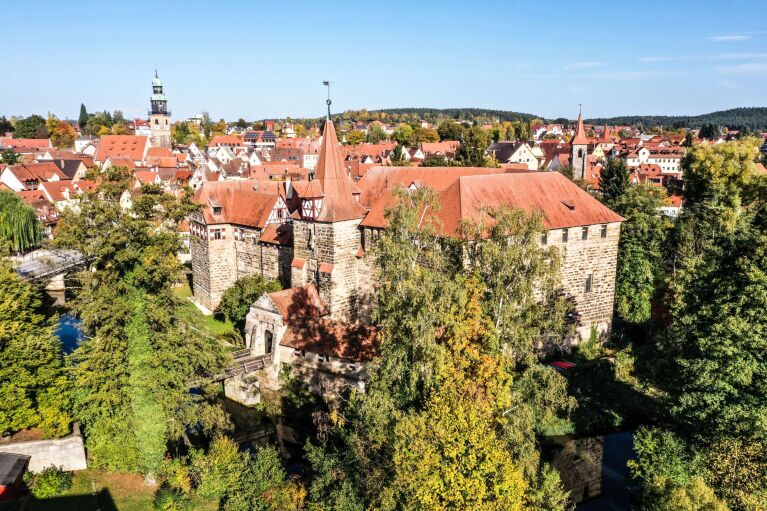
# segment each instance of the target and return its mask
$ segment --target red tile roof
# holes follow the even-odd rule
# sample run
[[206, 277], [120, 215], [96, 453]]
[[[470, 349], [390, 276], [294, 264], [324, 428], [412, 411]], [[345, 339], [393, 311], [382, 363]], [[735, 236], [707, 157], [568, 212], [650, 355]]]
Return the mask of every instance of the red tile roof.
[[215, 147], [223, 145], [239, 147], [244, 145], [242, 136], [230, 135], [215, 135], [211, 140], [208, 147]]
[[39, 188], [45, 193], [48, 199], [54, 202], [65, 201], [63, 200], [73, 199], [77, 196], [77, 192], [71, 180], [61, 180], [63, 181], [47, 182], [41, 183]]
[[104, 162], [107, 157], [125, 157], [135, 161], [140, 161], [144, 160], [147, 149], [148, 151], [149, 139], [147, 136], [128, 135], [105, 135], [100, 138], [97, 152], [94, 159], [100, 162]]
[[322, 190], [322, 205], [316, 220], [326, 222], [335, 222], [361, 218], [365, 215], [366, 209], [354, 199], [352, 182], [346, 171], [337, 138], [334, 126], [331, 121], [326, 121], [323, 136], [318, 163], [315, 172], [315, 178], [311, 183], [318, 183]]
[[345, 323], [326, 318], [306, 317], [297, 317], [292, 319], [280, 343], [283, 346], [331, 357], [345, 361], [361, 363], [370, 361], [378, 352], [379, 342], [378, 331], [376, 327]]
[[316, 286], [313, 284], [306, 284], [306, 285], [269, 293], [268, 296], [277, 308], [286, 323], [290, 321], [294, 316], [318, 317], [328, 315], [328, 311], [319, 296]]
[[[457, 176], [439, 195], [440, 209], [428, 216], [437, 219], [441, 234], [449, 236], [457, 235], [461, 220], [477, 221], [484, 207], [496, 207], [505, 205], [531, 212], [537, 209], [543, 213], [545, 228], [550, 229], [619, 222], [623, 221], [622, 217], [613, 212], [558, 172], [530, 172], [520, 173]], [[382, 228], [386, 226], [385, 211], [395, 200], [392, 192], [386, 191], [375, 203], [360, 225], [368, 227]]]
[[45, 161], [47, 162], [20, 164], [14, 165], [7, 167], [21, 182], [37, 180], [42, 182], [51, 180], [55, 176], [62, 180], [68, 179], [66, 175], [52, 161]]
[[8, 138], [3, 136], [0, 140], [0, 146], [16, 148], [47, 148], [52, 147], [50, 139], [9, 138]]
[[[276, 191], [280, 183], [273, 183], [268, 187], [269, 182], [247, 181], [236, 181], [205, 182], [195, 193], [194, 201], [203, 206], [202, 213], [208, 225], [228, 223], [259, 228], [265, 227], [271, 212], [280, 196]], [[221, 206], [221, 213], [215, 216], [213, 212], [213, 205]], [[256, 192], [253, 188], [257, 184], [260, 189]]]

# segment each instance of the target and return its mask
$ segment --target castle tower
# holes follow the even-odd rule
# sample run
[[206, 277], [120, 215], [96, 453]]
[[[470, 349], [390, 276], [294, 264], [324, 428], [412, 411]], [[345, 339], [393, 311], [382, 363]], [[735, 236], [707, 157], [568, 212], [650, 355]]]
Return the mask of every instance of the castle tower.
[[153, 91], [150, 100], [149, 120], [152, 134], [151, 141], [153, 146], [158, 147], [171, 147], [171, 138], [170, 113], [167, 108], [167, 99], [163, 92], [163, 82], [159, 78], [155, 70], [155, 77], [152, 82], [152, 87]]
[[345, 168], [333, 122], [328, 119], [325, 124], [315, 176], [303, 194], [300, 216], [293, 221], [294, 251], [291, 273], [291, 282], [294, 287], [315, 282], [321, 298], [327, 307], [333, 319], [348, 322], [357, 321], [357, 267], [356, 254], [360, 245], [359, 224], [367, 210], [358, 203], [353, 183]]
[[588, 148], [589, 140], [586, 136], [581, 111], [579, 114], [576, 130], [573, 138], [571, 141], [571, 156], [570, 160], [574, 178], [579, 179], [585, 179], [587, 172]]

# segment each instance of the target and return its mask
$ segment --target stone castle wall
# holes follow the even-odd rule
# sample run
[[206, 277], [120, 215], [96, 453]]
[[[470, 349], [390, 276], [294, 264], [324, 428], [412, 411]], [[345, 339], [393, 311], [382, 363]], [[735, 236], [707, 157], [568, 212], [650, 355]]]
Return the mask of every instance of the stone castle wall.
[[[568, 242], [562, 242], [562, 229], [548, 231], [548, 246], [556, 246], [561, 252], [561, 280], [563, 288], [575, 301], [581, 324], [578, 331], [582, 339], [588, 339], [592, 327], [596, 328], [600, 334], [609, 330], [612, 323], [617, 262], [618, 245], [620, 234], [620, 223], [607, 224], [607, 238], [601, 238], [601, 225], [587, 226], [588, 231], [587, 240], [582, 240], [582, 227], [568, 228]], [[586, 292], [586, 279], [591, 275], [591, 290]]]
[[320, 296], [328, 308], [333, 319], [344, 321], [355, 321], [357, 317], [357, 252], [360, 247], [360, 232], [358, 228], [360, 219], [341, 222], [327, 223], [298, 220], [293, 222], [294, 246], [294, 257], [302, 261], [302, 267], [292, 267], [292, 286], [298, 286], [313, 282], [317, 284]]

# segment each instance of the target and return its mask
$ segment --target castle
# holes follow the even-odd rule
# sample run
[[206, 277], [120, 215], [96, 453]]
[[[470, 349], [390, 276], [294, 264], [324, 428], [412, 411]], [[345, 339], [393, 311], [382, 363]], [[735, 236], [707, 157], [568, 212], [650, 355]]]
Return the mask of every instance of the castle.
[[326, 121], [314, 180], [308, 181], [258, 181], [205, 182], [194, 197], [204, 207], [190, 218], [194, 294], [196, 301], [213, 311], [224, 293], [240, 277], [256, 274], [281, 281], [286, 290], [264, 295], [252, 305], [246, 324], [246, 342], [253, 355], [269, 355], [274, 373], [285, 363], [323, 389], [337, 384], [339, 379], [358, 383], [365, 380], [365, 364], [375, 353], [375, 331], [368, 325], [375, 280], [369, 253], [382, 229], [386, 229], [385, 210], [394, 203], [393, 188], [429, 187], [438, 193], [441, 207], [435, 214], [443, 236], [456, 236], [461, 220], [474, 218], [484, 206], [496, 207], [504, 204], [529, 211], [542, 210], [546, 232], [540, 243], [559, 248], [562, 254], [561, 281], [564, 291], [574, 299], [580, 319], [579, 335], [588, 337], [592, 328], [605, 333], [612, 322], [618, 244], [622, 219], [558, 172], [508, 172], [503, 169], [460, 167], [374, 167], [358, 182], [352, 181], [345, 168], [333, 122]]

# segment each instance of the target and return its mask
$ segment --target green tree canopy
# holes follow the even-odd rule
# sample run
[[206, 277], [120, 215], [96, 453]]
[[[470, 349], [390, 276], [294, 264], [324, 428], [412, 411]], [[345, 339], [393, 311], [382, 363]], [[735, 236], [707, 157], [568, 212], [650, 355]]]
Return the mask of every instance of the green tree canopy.
[[24, 252], [39, 245], [42, 235], [41, 225], [35, 210], [22, 201], [20, 197], [13, 192], [5, 191], [0, 191], [0, 252], [10, 250], [17, 252]]
[[49, 436], [62, 436], [69, 433], [71, 421], [70, 410], [70, 385], [64, 369], [60, 344], [51, 325], [39, 311], [41, 303], [38, 291], [13, 271], [6, 259], [0, 259], [0, 431], [15, 432], [26, 428], [39, 427]]
[[46, 120], [42, 117], [38, 115], [31, 115], [31, 116], [18, 120], [15, 125], [15, 138], [36, 138], [43, 139], [49, 137], [49, 133], [46, 127]]
[[[85, 427], [86, 443], [92, 465], [113, 470], [127, 470], [156, 475], [170, 442], [187, 441], [187, 431], [212, 432], [226, 425], [222, 409], [210, 400], [215, 393], [215, 385], [207, 383], [212, 375], [219, 373], [226, 360], [217, 339], [208, 338], [185, 322], [182, 301], [171, 293], [171, 285], [181, 278], [181, 266], [176, 255], [181, 247], [177, 225], [194, 207], [187, 194], [180, 198], [167, 194], [158, 186], [148, 185], [134, 198], [130, 215], [121, 209], [120, 196], [131, 188], [132, 174], [126, 167], [114, 166], [102, 175], [98, 190], [81, 196], [80, 209], [66, 209], [56, 230], [55, 245], [80, 251], [88, 260], [90, 267], [74, 275], [79, 283], [72, 307], [83, 321], [86, 338], [72, 355], [74, 382], [74, 408], [76, 417]], [[199, 386], [202, 393], [189, 393], [191, 386]]]
[[603, 200], [608, 206], [612, 206], [615, 201], [624, 194], [629, 184], [629, 172], [623, 160], [618, 158], [615, 158], [610, 160], [600, 173], [599, 180], [599, 187]]
[[218, 308], [218, 312], [222, 314], [230, 321], [235, 324], [244, 325], [245, 318], [251, 306], [255, 300], [265, 293], [277, 291], [281, 289], [279, 282], [266, 279], [259, 275], [254, 275], [241, 278], [236, 281], [234, 285], [225, 291]]

